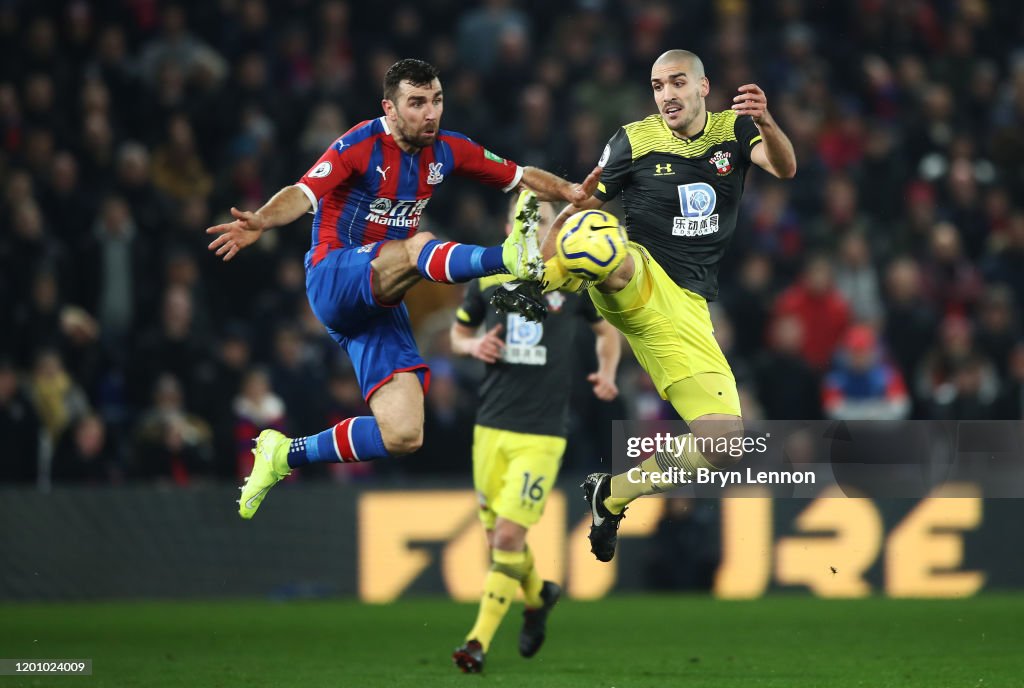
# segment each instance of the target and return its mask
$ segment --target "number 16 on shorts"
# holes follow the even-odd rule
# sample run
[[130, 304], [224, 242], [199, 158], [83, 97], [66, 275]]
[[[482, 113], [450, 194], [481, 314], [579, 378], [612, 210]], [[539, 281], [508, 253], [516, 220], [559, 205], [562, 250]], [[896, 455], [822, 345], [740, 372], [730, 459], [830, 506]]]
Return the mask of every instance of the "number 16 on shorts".
[[544, 476], [539, 476], [534, 478], [530, 472], [524, 472], [521, 493], [521, 499], [522, 505], [531, 508], [536, 504], [543, 500], [545, 492], [545, 488], [542, 484], [544, 480]]

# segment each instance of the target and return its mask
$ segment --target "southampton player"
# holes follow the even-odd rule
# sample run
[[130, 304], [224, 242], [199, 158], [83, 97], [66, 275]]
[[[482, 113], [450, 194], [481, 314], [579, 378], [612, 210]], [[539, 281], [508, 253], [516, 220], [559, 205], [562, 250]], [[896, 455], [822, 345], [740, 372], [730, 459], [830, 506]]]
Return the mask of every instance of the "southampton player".
[[313, 462], [351, 462], [412, 453], [422, 445], [424, 390], [429, 383], [429, 370], [415, 345], [403, 296], [420, 278], [450, 284], [496, 273], [511, 273], [519, 277], [536, 276], [540, 266], [535, 234], [537, 197], [524, 194], [515, 230], [503, 245], [489, 248], [439, 241], [429, 234], [415, 234], [422, 214], [434, 190], [448, 176], [462, 174], [507, 191], [523, 186], [535, 190], [540, 198], [578, 202], [592, 194], [598, 170], [579, 187], [537, 168], [522, 168], [491, 153], [460, 134], [441, 130], [442, 92], [436, 69], [423, 61], [407, 59], [392, 65], [384, 79], [383, 117], [361, 123], [341, 136], [297, 183], [281, 190], [256, 212], [231, 211], [235, 221], [209, 228], [206, 232], [219, 235], [209, 246], [227, 261], [259, 238], [265, 230], [291, 223], [307, 212], [314, 211], [312, 247], [305, 259], [307, 293], [313, 312], [350, 356], [361, 390], [374, 415], [347, 419], [315, 436], [291, 439], [273, 430], [262, 431], [256, 443], [254, 468], [242, 489], [238, 512], [244, 518], [252, 518], [269, 489], [296, 467]]
[[[491, 641], [519, 588], [523, 589], [525, 608], [518, 649], [523, 657], [532, 657], [544, 642], [547, 616], [560, 596], [560, 587], [554, 582], [541, 580], [526, 542], [527, 530], [541, 518], [549, 492], [555, 485], [566, 441], [574, 333], [581, 317], [595, 332], [598, 370], [587, 376], [596, 397], [608, 402], [618, 394], [614, 379], [620, 355], [619, 332], [598, 316], [588, 296], [554, 291], [545, 297], [548, 315], [544, 323], [529, 322], [516, 313], [499, 314], [487, 306], [490, 296], [509, 276], [486, 277], [468, 284], [466, 295], [451, 331], [453, 352], [474, 357], [487, 363], [474, 430], [473, 457], [474, 485], [481, 503], [480, 515], [491, 551], [492, 564], [485, 581], [476, 623], [466, 636], [466, 643], [455, 651], [452, 659], [465, 672], [480, 672]], [[555, 212], [546, 203], [541, 206], [542, 224], [551, 225]]]
[[[660, 113], [622, 127], [613, 135], [598, 162], [604, 171], [593, 198], [565, 209], [556, 226], [578, 208], [596, 208], [621, 193], [630, 244], [627, 258], [605, 281], [588, 290], [599, 313], [625, 335], [638, 359], [664, 398], [668, 399], [693, 433], [679, 453], [660, 452], [641, 463], [644, 472], [725, 468], [737, 460], [726, 453], [700, 451], [744, 432], [734, 375], [714, 337], [707, 302], [718, 295], [718, 266], [733, 236], [746, 173], [751, 163], [780, 178], [792, 178], [797, 170], [793, 146], [768, 112], [764, 92], [754, 84], [741, 86], [730, 111], [707, 113], [705, 100], [710, 88], [701, 60], [690, 51], [672, 50], [658, 57], [651, 70], [651, 86]], [[623, 475], [590, 474], [582, 487], [592, 513], [591, 548], [598, 560], [609, 561], [614, 556], [618, 526], [627, 504], [637, 497], [659, 491], [652, 482], [634, 483]], [[555, 230], [545, 239], [545, 256], [553, 255]]]

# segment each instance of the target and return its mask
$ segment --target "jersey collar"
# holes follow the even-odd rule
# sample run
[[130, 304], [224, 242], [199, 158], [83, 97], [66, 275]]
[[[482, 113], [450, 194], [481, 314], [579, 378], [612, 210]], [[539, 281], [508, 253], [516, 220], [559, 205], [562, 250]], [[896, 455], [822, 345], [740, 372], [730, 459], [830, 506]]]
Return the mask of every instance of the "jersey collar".
[[686, 144], [691, 143], [699, 139], [708, 131], [710, 124], [710, 114], [712, 113], [706, 111], [705, 116], [705, 124], [701, 131], [689, 138], [678, 137], [671, 129], [669, 129], [663, 118], [659, 118], [666, 133], [670, 136]]

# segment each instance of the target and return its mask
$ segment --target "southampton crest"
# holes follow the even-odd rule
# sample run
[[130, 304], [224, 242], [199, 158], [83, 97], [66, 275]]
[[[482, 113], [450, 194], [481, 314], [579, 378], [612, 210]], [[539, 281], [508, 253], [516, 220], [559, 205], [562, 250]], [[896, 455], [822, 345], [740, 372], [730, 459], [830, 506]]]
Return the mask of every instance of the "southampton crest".
[[717, 174], [721, 176], [725, 176], [732, 172], [733, 168], [730, 161], [731, 153], [724, 151], [717, 151], [708, 161], [715, 166]]

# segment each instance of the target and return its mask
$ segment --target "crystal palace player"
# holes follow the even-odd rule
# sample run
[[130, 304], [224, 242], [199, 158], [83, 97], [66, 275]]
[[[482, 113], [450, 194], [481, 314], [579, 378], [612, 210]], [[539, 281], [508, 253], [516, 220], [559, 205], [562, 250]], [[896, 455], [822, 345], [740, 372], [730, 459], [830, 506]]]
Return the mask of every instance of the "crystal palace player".
[[[351, 462], [412, 453], [422, 444], [424, 390], [429, 383], [429, 371], [416, 346], [402, 296], [421, 278], [444, 283], [464, 282], [479, 276], [508, 272], [523, 278], [536, 277], [541, 267], [536, 239], [537, 198], [578, 202], [590, 195], [597, 182], [598, 169], [579, 187], [537, 168], [522, 168], [487, 151], [464, 136], [439, 129], [443, 106], [441, 88], [436, 69], [423, 61], [407, 59], [392, 65], [384, 79], [383, 117], [361, 123], [341, 136], [297, 183], [281, 190], [256, 212], [231, 211], [235, 221], [207, 229], [218, 236], [208, 247], [227, 261], [260, 237], [263, 231], [292, 222], [310, 210], [314, 211], [312, 248], [306, 255], [307, 294], [313, 311], [351, 358], [363, 394], [374, 415], [348, 419], [314, 436], [291, 439], [273, 430], [263, 430], [256, 443], [254, 466], [238, 500], [241, 517], [252, 518], [269, 489], [296, 467], [313, 462]], [[429, 233], [415, 234], [422, 214], [436, 186], [450, 175], [468, 176], [507, 191], [523, 185], [538, 195], [525, 194], [520, 205], [515, 229], [502, 246], [484, 247], [437, 241]]]
[[[714, 337], [707, 302], [718, 296], [717, 269], [734, 233], [746, 172], [753, 164], [780, 178], [791, 178], [797, 169], [793, 146], [768, 112], [765, 93], [754, 84], [741, 86], [730, 111], [707, 112], [705, 102], [710, 87], [701, 60], [690, 51], [672, 50], [659, 57], [651, 68], [651, 87], [660, 113], [622, 127], [609, 141], [599, 163], [604, 170], [595, 196], [576, 207], [595, 208], [621, 193], [630, 241], [629, 255], [620, 267], [604, 281], [589, 290], [597, 311], [626, 336], [638, 360], [692, 431], [678, 452], [661, 452], [644, 460], [640, 468], [648, 473], [680, 468], [692, 472], [697, 468], [718, 469], [736, 461], [727, 453], [707, 450], [723, 446], [720, 440], [743, 433], [741, 410], [733, 373]], [[599, 560], [608, 561], [614, 556], [618, 526], [626, 505], [635, 498], [658, 491], [655, 482], [632, 482], [627, 475], [591, 474], [582, 487], [592, 512], [591, 549]], [[553, 253], [553, 242], [545, 241], [545, 254]], [[560, 219], [576, 209], [570, 206]]]

